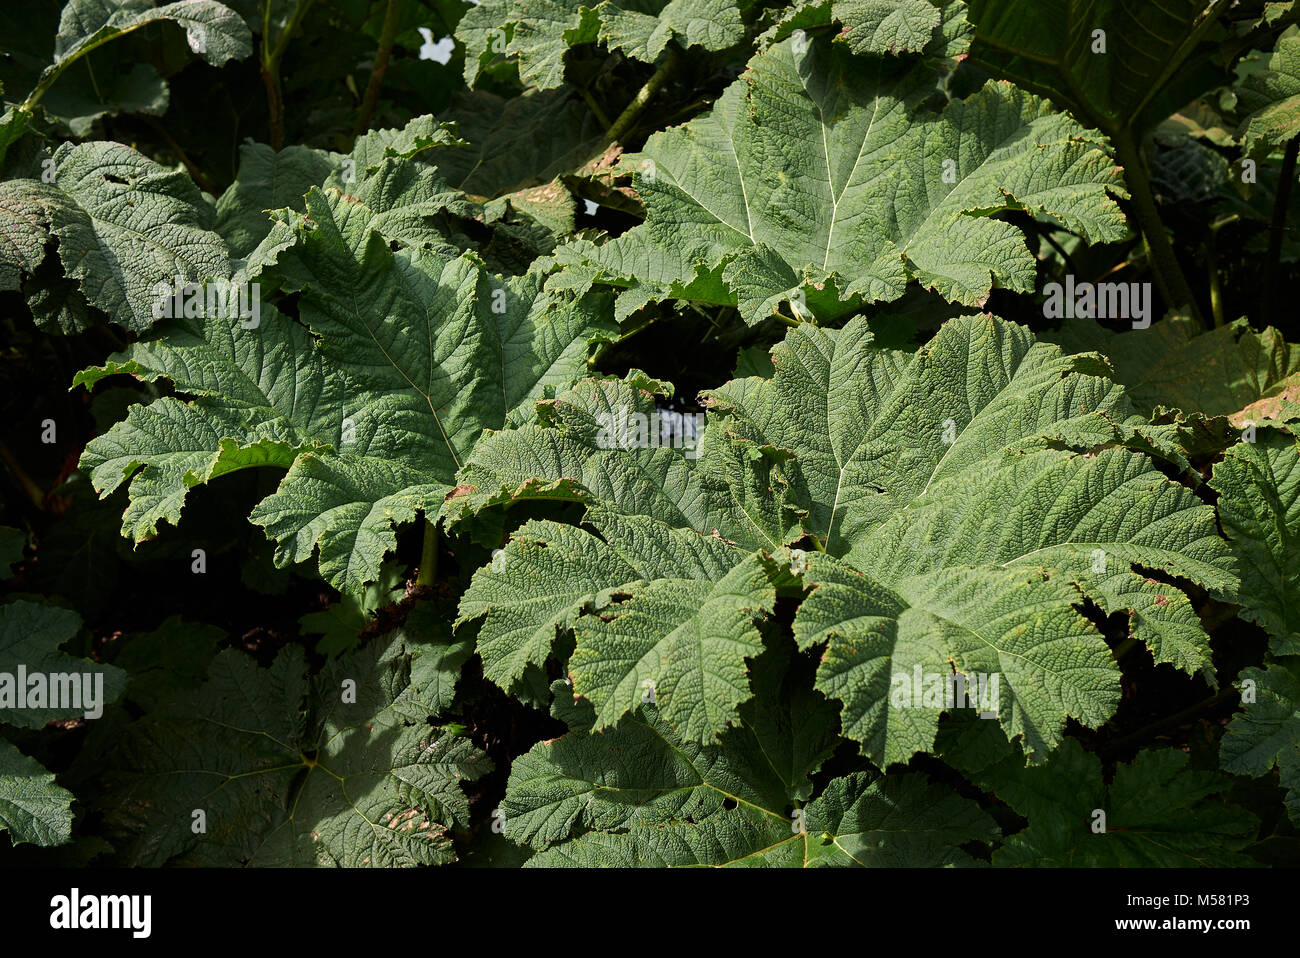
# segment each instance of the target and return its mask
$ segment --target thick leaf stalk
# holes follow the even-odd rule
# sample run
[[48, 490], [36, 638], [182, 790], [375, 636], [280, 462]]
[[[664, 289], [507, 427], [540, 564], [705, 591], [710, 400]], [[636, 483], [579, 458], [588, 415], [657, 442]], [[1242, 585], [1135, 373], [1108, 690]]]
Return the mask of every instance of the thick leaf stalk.
[[1201, 320], [1199, 308], [1171, 243], [1156, 205], [1145, 163], [1131, 133], [1125, 130], [1115, 134], [1113, 140], [1117, 157], [1124, 169], [1133, 205], [1133, 210], [1139, 225], [1158, 287], [1169, 309], [1185, 307]]

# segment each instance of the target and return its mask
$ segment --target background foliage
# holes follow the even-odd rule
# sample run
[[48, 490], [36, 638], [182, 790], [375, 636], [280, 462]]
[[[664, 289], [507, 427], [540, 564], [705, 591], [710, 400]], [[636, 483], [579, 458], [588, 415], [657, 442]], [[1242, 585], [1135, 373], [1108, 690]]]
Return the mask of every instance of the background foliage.
[[[188, 0], [39, 0], [0, 11], [0, 283], [4, 435], [0, 450], [0, 671], [97, 673], [108, 701], [101, 715], [0, 705], [0, 859], [15, 865], [666, 866], [1281, 865], [1300, 860], [1300, 337], [1296, 327], [1300, 10], [1265, 0], [601, 0]], [[1084, 283], [1148, 284], [1147, 310], [1096, 318], [1054, 312], [1053, 297]], [[897, 675], [999, 676], [978, 712], [926, 697], [898, 706]], [[608, 439], [611, 415], [699, 414], [698, 447]], [[159, 287], [180, 287], [179, 310], [161, 311]]]

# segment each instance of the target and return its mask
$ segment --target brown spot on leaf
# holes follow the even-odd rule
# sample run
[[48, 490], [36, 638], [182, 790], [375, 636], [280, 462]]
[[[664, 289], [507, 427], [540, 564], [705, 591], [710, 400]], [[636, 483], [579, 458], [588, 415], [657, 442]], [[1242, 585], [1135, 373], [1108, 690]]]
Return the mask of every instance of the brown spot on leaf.
[[477, 487], [471, 484], [466, 483], [462, 483], [449, 492], [445, 497], [445, 501], [450, 501], [455, 498], [467, 495], [475, 491]]

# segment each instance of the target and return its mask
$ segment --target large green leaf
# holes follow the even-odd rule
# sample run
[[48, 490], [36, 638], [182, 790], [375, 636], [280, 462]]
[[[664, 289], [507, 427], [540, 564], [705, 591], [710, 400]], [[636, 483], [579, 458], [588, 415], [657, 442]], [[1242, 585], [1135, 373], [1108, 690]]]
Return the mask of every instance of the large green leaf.
[[464, 471], [446, 510], [455, 519], [496, 502], [524, 499], [578, 500], [592, 503], [581, 528], [544, 520], [524, 524], [497, 560], [477, 572], [460, 605], [460, 622], [485, 617], [477, 640], [486, 676], [507, 688], [530, 664], [543, 664], [559, 630], [577, 628], [578, 644], [570, 665], [577, 691], [595, 704], [600, 728], [646, 701], [656, 701], [664, 715], [702, 742], [736, 720], [736, 707], [747, 697], [745, 661], [762, 647], [753, 619], [772, 609], [775, 596], [764, 559], [753, 550], [778, 546], [793, 528], [792, 515], [778, 503], [756, 501], [771, 473], [771, 462], [732, 447], [724, 436], [716, 454], [701, 454], [698, 469], [689, 449], [665, 445], [602, 448], [601, 418], [653, 414], [653, 398], [634, 377], [632, 383], [585, 381], [542, 407], [554, 420], [489, 435]]
[[[1118, 669], [1102, 637], [1077, 610], [1087, 597], [1109, 612], [1128, 612], [1130, 629], [1163, 662], [1212, 676], [1209, 642], [1185, 595], [1139, 570], [1157, 569], [1224, 594], [1235, 587], [1231, 556], [1216, 530], [1212, 510], [1125, 443], [1134, 441], [1132, 409], [1097, 356], [1067, 356], [1015, 326], [985, 316], [953, 320], [914, 355], [875, 347], [865, 321], [853, 320], [840, 332], [801, 326], [773, 351], [774, 377], [737, 380], [706, 395], [713, 412], [694, 460], [671, 448], [618, 448], [597, 430], [600, 414], [650, 409], [648, 400], [627, 384], [587, 383], [542, 406], [543, 422], [487, 437], [475, 451], [447, 508], [453, 517], [503, 501], [574, 500], [588, 504], [582, 528], [547, 521], [525, 524], [497, 562], [479, 571], [461, 603], [461, 621], [485, 617], [479, 638], [487, 675], [503, 685], [552, 652], [557, 631], [573, 630], [578, 644], [570, 663], [577, 693], [589, 695], [606, 725], [634, 707], [635, 682], [660, 684], [668, 665], [656, 656], [683, 638], [700, 651], [690, 689], [722, 681], [724, 706], [744, 700], [734, 680], [752, 654], [746, 630], [733, 624], [730, 646], [694, 631], [724, 581], [728, 600], [752, 550], [775, 583], [788, 571], [808, 594], [794, 620], [803, 647], [826, 643], [817, 688], [842, 704], [844, 730], [877, 762], [902, 761], [932, 743], [943, 704], [913, 703], [891, 712], [890, 689], [895, 673], [997, 673], [1002, 695], [992, 706], [1009, 736], [1025, 736], [1027, 753], [1040, 760], [1055, 744], [1069, 715], [1096, 727], [1112, 715], [1119, 696]], [[730, 720], [725, 708], [700, 722], [698, 701], [676, 702], [670, 693], [657, 699], [663, 713], [696, 733], [717, 732]], [[782, 548], [812, 536], [826, 556]], [[751, 613], [767, 607], [751, 595], [740, 607]]]
[[207, 61], [218, 66], [230, 59], [241, 59], [252, 54], [251, 33], [241, 17], [227, 6], [214, 0], [188, 0], [156, 6], [151, 0], [70, 0], [63, 10], [54, 49], [54, 66], [73, 59], [121, 34], [135, 30], [149, 23], [167, 21], [175, 22], [187, 32], [190, 47]]
[[595, 707], [598, 728], [608, 725], [640, 701], [663, 699], [664, 714], [689, 738], [706, 741], [714, 732], [738, 721], [738, 704], [750, 696], [744, 659], [756, 657], [763, 645], [754, 621], [774, 609], [775, 593], [763, 563], [751, 556], [715, 582], [663, 574], [583, 620], [578, 646], [568, 662], [575, 688]]
[[1242, 584], [1238, 601], [1242, 604], [1241, 616], [1265, 629], [1271, 637], [1270, 648], [1278, 655], [1300, 654], [1300, 460], [1300, 439], [1281, 430], [1260, 429], [1252, 442], [1242, 442], [1229, 449], [1222, 462], [1215, 465], [1210, 485], [1219, 493], [1218, 508], [1220, 520], [1238, 558]]
[[[1226, 0], [1170, 0], [1160, 3], [1134, 3], [1127, 0], [968, 0], [968, 16], [978, 29], [971, 55], [980, 63], [1031, 90], [1041, 91], [1107, 132], [1160, 120], [1185, 102], [1161, 103], [1160, 96], [1207, 28], [1227, 4]], [[1150, 117], [1143, 114], [1154, 100], [1157, 105]]]
[[239, 14], [217, 0], [187, 0], [159, 5], [150, 0], [69, 0], [60, 13], [50, 62], [49, 35], [43, 32], [53, 11], [28, 3], [22, 23], [3, 17], [4, 37], [0, 42], [4, 63], [0, 68], [0, 78], [10, 96], [30, 92], [18, 114], [26, 119], [37, 102], [53, 117], [67, 124], [74, 135], [85, 136], [97, 117], [123, 112], [165, 113], [168, 103], [169, 87], [152, 64], [127, 58], [86, 60], [76, 72], [67, 72], [72, 65], [106, 43], [154, 23], [172, 22], [184, 29], [190, 49], [216, 67], [232, 59], [242, 59], [252, 54], [251, 32]]
[[519, 420], [545, 389], [567, 382], [584, 370], [588, 344], [611, 330], [598, 294], [579, 299], [543, 293], [539, 275], [495, 278], [468, 256], [455, 257], [441, 249], [389, 249], [396, 236], [421, 244], [418, 212], [408, 221], [395, 214], [408, 207], [371, 209], [359, 198], [311, 190], [305, 215], [284, 209], [259, 252], [268, 272], [301, 288], [297, 309], [304, 327], [265, 305], [257, 324], [218, 315], [176, 325], [160, 340], [138, 344], [77, 379], [87, 384], [116, 371], [171, 380], [189, 402], [169, 397], [131, 410], [126, 420], [89, 444], [81, 460], [102, 495], [131, 479], [123, 533], [138, 541], [154, 534], [159, 520], [176, 524], [188, 489], [232, 470], [263, 466], [289, 469], [278, 489], [254, 509], [252, 516], [278, 542], [277, 562], [303, 561], [319, 546], [321, 572], [334, 586], [355, 593], [378, 577], [381, 560], [396, 544], [394, 526], [413, 521], [420, 512], [434, 515], [482, 430]]
[[587, 3], [582, 0], [485, 0], [465, 13], [455, 35], [466, 46], [465, 79], [472, 87], [484, 69], [497, 54], [517, 57], [521, 79], [527, 85], [549, 90], [564, 83], [564, 57], [569, 48], [578, 44], [600, 42], [635, 59], [653, 63], [671, 41], [713, 52], [738, 44], [744, 37], [743, 11], [753, 3], [730, 0], [623, 0]]
[[[731, 428], [761, 444], [793, 450], [795, 502], [806, 505], [806, 527], [836, 559], [809, 555], [803, 584], [815, 586], [795, 619], [803, 644], [830, 641], [818, 686], [846, 704], [845, 727], [879, 761], [901, 761], [931, 741], [942, 708], [910, 702], [895, 710], [889, 696], [894, 675], [959, 671], [1000, 675], [999, 718], [1009, 735], [1026, 735], [1026, 751], [1037, 758], [1057, 740], [1067, 714], [1094, 725], [1111, 715], [1118, 696], [1118, 671], [1101, 637], [1071, 608], [1086, 594], [1109, 612], [1128, 611], [1131, 632], [1150, 646], [1156, 658], [1190, 672], [1211, 670], [1208, 639], [1184, 595], [1138, 572], [1139, 567], [1160, 568], [1215, 589], [1232, 588], [1231, 560], [1214, 527], [1213, 513], [1187, 489], [1167, 481], [1147, 457], [1113, 444], [1126, 433], [1128, 403], [1093, 357], [1066, 357], [1017, 328], [989, 319], [953, 320], [916, 355], [872, 349], [865, 323], [854, 322], [838, 333], [800, 328], [773, 352], [777, 374], [770, 380], [740, 380], [710, 394], [715, 408], [732, 411]], [[1081, 455], [1044, 448], [1058, 442], [1086, 451]]]
[[74, 795], [55, 783], [55, 776], [8, 741], [0, 738], [0, 831], [8, 831], [14, 845], [26, 842], [44, 846], [62, 845], [70, 839], [72, 819], [71, 805]]
[[291, 145], [277, 152], [267, 145], [249, 142], [241, 146], [238, 174], [235, 180], [216, 202], [217, 219], [215, 228], [237, 255], [245, 255], [253, 251], [272, 229], [271, 211], [288, 208], [304, 212], [303, 198], [311, 187], [321, 185], [335, 168], [327, 153], [302, 146]]
[[846, 25], [845, 37], [854, 53], [866, 53], [919, 51], [927, 45], [942, 21], [942, 5], [924, 0], [841, 0], [833, 6], [835, 17]]
[[[448, 830], [467, 825], [468, 801], [460, 784], [489, 772], [492, 764], [465, 738], [427, 723], [439, 704], [438, 647], [425, 644], [422, 638], [399, 633], [336, 661], [316, 676], [308, 674], [300, 647], [282, 649], [271, 668], [261, 668], [241, 651], [227, 650], [216, 656], [202, 689], [144, 717], [127, 730], [117, 750], [106, 757], [105, 789], [100, 798], [126, 864], [157, 866], [175, 860], [191, 865], [391, 867], [443, 863], [454, 859]], [[206, 831], [197, 828], [196, 810], [204, 812]]]
[[[17, 599], [0, 607], [0, 693], [0, 721], [22, 728], [38, 729], [52, 721], [91, 718], [88, 714], [117, 699], [125, 685], [125, 673], [117, 667], [97, 663], [63, 652], [59, 647], [77, 634], [82, 619], [73, 611]], [[27, 688], [20, 689], [19, 668], [27, 675]], [[55, 676], [70, 677], [76, 681], [72, 684]], [[69, 704], [63, 704], [65, 695], [70, 697]], [[87, 692], [94, 702], [84, 699]]]
[[[152, 63], [140, 62], [124, 44], [112, 44], [89, 60], [86, 68], [63, 72], [58, 82], [45, 91], [39, 102], [45, 118], [64, 124], [75, 137], [89, 137], [95, 120], [103, 116], [137, 112], [154, 115], [165, 114], [169, 103], [169, 86]], [[0, 81], [9, 100], [18, 100], [36, 88], [52, 60], [63, 4], [60, 0], [35, 0], [21, 5], [11, 5], [0, 13]]]
[[41, 263], [48, 240], [56, 238], [63, 269], [89, 303], [105, 311], [115, 323], [139, 332], [156, 323], [154, 287], [159, 283], [229, 278], [231, 270], [225, 242], [211, 230], [213, 212], [187, 174], [167, 169], [122, 144], [99, 142], [61, 145], [53, 155], [49, 182], [27, 179], [8, 180], [0, 185], [0, 207], [7, 215], [5, 248], [0, 253], [0, 288], [17, 288], [19, 276], [32, 274]]
[[628, 158], [647, 208], [647, 222], [601, 246], [581, 241], [557, 250], [558, 262], [624, 288], [619, 315], [625, 315], [651, 299], [678, 298], [736, 305], [753, 324], [770, 316], [784, 300], [796, 300], [796, 318], [810, 310], [820, 318], [835, 318], [866, 302], [898, 299], [912, 279], [968, 306], [984, 303], [994, 285], [1018, 291], [1032, 290], [1037, 267], [1020, 230], [992, 214], [1019, 209], [1060, 222], [1096, 243], [1125, 237], [1125, 220], [1114, 198], [1124, 192], [1105, 145], [1065, 115], [1050, 113], [1046, 104], [1005, 84], [991, 84], [964, 101], [951, 101], [940, 114], [915, 108], [933, 83], [926, 66], [903, 72], [886, 60], [862, 61], [838, 44], [791, 39], [760, 53], [706, 115], [651, 137], [641, 153]]
[[1067, 322], [1060, 332], [1047, 337], [1071, 351], [1097, 351], [1106, 355], [1139, 412], [1150, 415], [1160, 405], [1206, 416], [1229, 416], [1235, 424], [1251, 418], [1257, 421], [1275, 404], [1269, 401], [1300, 390], [1300, 351], [1285, 341], [1280, 331], [1270, 327], [1256, 334], [1245, 318], [1203, 334], [1197, 321], [1184, 317], [1173, 317], [1145, 329], [1114, 333], [1092, 320], [1078, 319]]
[[629, 716], [615, 728], [593, 734], [571, 733], [552, 743], [541, 743], [514, 761], [503, 807], [506, 837], [542, 849], [586, 830], [614, 831], [646, 823], [664, 824], [679, 818], [696, 819], [719, 813], [728, 801], [756, 808], [774, 808], [776, 817], [788, 823], [786, 794], [770, 778], [753, 781], [746, 773], [763, 767], [741, 750], [702, 746], [680, 738], [654, 708], [646, 707]]
[[[997, 714], [1008, 737], [1023, 736], [1031, 758], [1056, 746], [1068, 715], [1094, 728], [1109, 719], [1119, 701], [1119, 672], [1105, 644], [1074, 607], [1083, 598], [1074, 586], [1047, 571], [976, 567], [947, 568], [933, 574], [903, 578], [887, 590], [842, 564], [812, 555], [804, 579], [814, 590], [798, 611], [794, 630], [802, 648], [828, 642], [818, 674], [818, 689], [844, 703], [844, 734], [861, 742], [867, 755], [880, 764], [901, 762], [932, 747], [942, 711], [967, 704], [934, 692], [942, 688], [933, 676], [947, 677], [954, 671], [970, 678], [972, 699], [985, 714]], [[995, 675], [999, 686], [975, 684]], [[899, 695], [900, 677], [907, 696]]]
[[956, 845], [973, 840], [989, 840], [997, 830], [975, 805], [915, 775], [880, 777], [861, 773], [833, 780], [816, 800], [800, 809], [813, 790], [810, 777], [833, 744], [834, 710], [806, 685], [808, 669], [792, 668], [789, 653], [774, 648], [760, 657], [754, 676], [756, 693], [745, 727], [729, 729], [718, 744], [702, 746], [679, 734], [653, 706], [644, 705], [613, 728], [597, 733], [573, 732], [556, 741], [540, 744], [514, 762], [502, 807], [507, 837], [539, 850], [530, 865], [599, 866], [731, 865], [754, 866], [845, 865], [898, 866], [974, 864]]
[[507, 100], [481, 89], [456, 99], [443, 118], [456, 124], [458, 134], [470, 145], [437, 150], [431, 157], [451, 185], [488, 201], [490, 210], [507, 202], [533, 217], [559, 235], [574, 231], [575, 198], [560, 178], [582, 168], [604, 143], [603, 128], [583, 100], [568, 90], [548, 91], [530, 90]]
[[1263, 69], [1247, 74], [1240, 86], [1240, 108], [1250, 113], [1243, 122], [1241, 131], [1247, 151], [1256, 151], [1260, 148], [1280, 148], [1300, 134], [1300, 35], [1282, 36]]
[[1118, 765], [1108, 783], [1103, 776], [1101, 760], [1068, 738], [1045, 766], [1028, 768], [1015, 750], [977, 721], [944, 742], [942, 756], [980, 787], [990, 790], [1030, 822], [1026, 828], [1011, 835], [993, 857], [994, 866], [1045, 867], [1243, 867], [1253, 863], [1239, 852], [1252, 842], [1259, 823], [1253, 815], [1218, 798], [1230, 788], [1231, 780], [1218, 773], [1190, 769], [1188, 755], [1175, 749], [1141, 751], [1131, 763]]
[[486, 616], [477, 644], [487, 676], [505, 687], [522, 676], [527, 665], [544, 663], [559, 629], [577, 627], [578, 646], [568, 665], [576, 688], [596, 709], [597, 728], [606, 727], [644, 701], [653, 701], [689, 735], [702, 741], [737, 719], [737, 705], [749, 696], [744, 660], [761, 652], [761, 640], [753, 619], [772, 610], [775, 596], [762, 563], [716, 539], [647, 518], [590, 515], [591, 531], [551, 522], [529, 522], [514, 537], [499, 562], [480, 569], [461, 602], [461, 621]]
[[[447, 210], [471, 216], [477, 212], [465, 197], [449, 187], [431, 166], [385, 161], [408, 159], [437, 147], [462, 147], [466, 145], [445, 125], [426, 114], [410, 121], [405, 127], [375, 130], [358, 137], [350, 154], [342, 155], [293, 144], [277, 152], [265, 144], [246, 142], [241, 148], [237, 178], [216, 202], [216, 230], [227, 240], [234, 255], [248, 257], [273, 228], [275, 211], [285, 209], [305, 213], [304, 197], [312, 187], [331, 187], [360, 198], [377, 213], [375, 227], [392, 238], [415, 244], [414, 229], [404, 235], [393, 227], [399, 216], [407, 224], [438, 225], [433, 218]], [[437, 239], [434, 230], [424, 229], [422, 240]]]
[[[242, 148], [239, 175], [217, 202], [217, 230], [230, 244], [233, 256], [252, 257], [255, 265], [278, 251], [283, 235], [259, 252], [256, 248], [274, 228], [274, 211], [285, 209], [304, 214], [306, 193], [313, 187], [336, 190], [355, 199], [372, 212], [371, 226], [388, 240], [409, 247], [473, 250], [492, 268], [510, 273], [523, 273], [538, 255], [552, 251], [555, 232], [573, 230], [572, 197], [558, 184], [507, 194], [490, 203], [485, 196], [469, 197], [463, 189], [489, 188], [498, 168], [531, 169], [529, 154], [537, 130], [520, 129], [520, 111], [503, 119], [511, 128], [507, 135], [480, 115], [470, 128], [483, 142], [476, 155], [454, 131], [454, 122], [443, 123], [426, 114], [410, 121], [405, 127], [374, 130], [358, 138], [350, 154], [340, 154], [294, 145], [277, 152], [262, 144], [248, 143]], [[529, 118], [553, 128], [564, 113]], [[510, 157], [503, 165], [487, 158], [498, 151]], [[458, 184], [450, 185], [441, 168], [445, 163]], [[523, 138], [521, 142], [502, 143], [505, 135]], [[564, 139], [565, 129], [551, 129], [552, 136]], [[486, 166], [481, 176], [474, 175], [480, 166]]]
[[865, 55], [920, 53], [949, 60], [963, 56], [968, 50], [975, 30], [967, 20], [965, 3], [960, 0], [833, 0], [805, 0], [788, 8], [777, 25], [763, 37], [768, 40], [782, 40], [799, 30], [815, 29], [835, 21], [841, 25], [834, 39], [845, 44], [855, 53]]
[[[103, 707], [119, 698], [125, 684], [125, 673], [115, 666], [98, 664], [62, 651], [59, 647], [74, 637], [81, 627], [81, 617], [72, 611], [18, 599], [0, 607], [0, 722], [28, 729], [38, 729], [53, 721], [85, 720], [95, 722], [103, 717]], [[8, 830], [13, 844], [28, 842], [44, 846], [65, 844], [71, 838], [73, 794], [56, 783], [55, 775], [0, 736], [0, 831]]]
[[483, 90], [456, 100], [443, 118], [456, 124], [457, 132], [470, 146], [437, 150], [433, 157], [441, 173], [456, 187], [472, 194], [492, 198], [543, 185], [581, 166], [601, 144], [601, 132], [589, 108], [578, 98], [566, 92], [546, 93], [532, 90], [507, 101]]
[[1300, 678], [1294, 665], [1272, 664], [1263, 669], [1251, 668], [1244, 669], [1236, 683], [1243, 693], [1244, 711], [1235, 716], [1229, 725], [1220, 744], [1221, 768], [1232, 773], [1256, 776], [1266, 775], [1275, 767], [1279, 770], [1281, 786], [1286, 790], [1286, 804], [1292, 820], [1300, 822]]
[[525, 866], [542, 867], [952, 867], [978, 864], [957, 846], [972, 840], [990, 838], [992, 822], [972, 803], [917, 776], [878, 778], [863, 772], [833, 780], [819, 797], [804, 808], [804, 829], [771, 811], [740, 806], [699, 821], [640, 826], [626, 833], [591, 832], [534, 856]]

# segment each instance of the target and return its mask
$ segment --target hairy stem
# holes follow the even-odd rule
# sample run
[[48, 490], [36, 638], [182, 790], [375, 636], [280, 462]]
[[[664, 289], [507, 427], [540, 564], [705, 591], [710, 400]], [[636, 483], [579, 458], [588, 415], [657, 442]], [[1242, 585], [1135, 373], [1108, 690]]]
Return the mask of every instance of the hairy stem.
[[1061, 256], [1067, 269], [1077, 277], [1082, 275], [1078, 269], [1071, 255], [1051, 234], [1050, 227], [1040, 232], [1040, 236], [1046, 243], [1054, 248]]
[[1145, 250], [1144, 255], [1134, 260], [1125, 260], [1109, 268], [1096, 278], [1095, 283], [1099, 283], [1104, 281], [1109, 277], [1127, 268], [1134, 268], [1139, 264], [1145, 262]]
[[362, 105], [357, 121], [354, 133], [359, 134], [368, 129], [372, 120], [395, 38], [400, 13], [403, 0], [388, 0], [386, 7], [378, 48]]
[[604, 142], [596, 154], [597, 158], [610, 143], [621, 141], [632, 127], [650, 100], [666, 82], [674, 71], [678, 62], [678, 57], [675, 50], [670, 48], [666, 57], [646, 83], [609, 128], [606, 133]]
[[1124, 170], [1134, 209], [1157, 284], [1168, 307], [1174, 309], [1185, 307], [1203, 324], [1199, 309], [1169, 239], [1155, 203], [1145, 163], [1130, 131], [1124, 130], [1113, 136], [1117, 157]]
[[261, 64], [261, 71], [267, 94], [269, 121], [269, 143], [277, 152], [284, 146], [284, 116], [280, 74], [280, 64], [291, 37], [315, 0], [299, 0], [285, 28], [272, 48], [270, 40], [270, 0], [264, 0]]
[[1279, 325], [1282, 319], [1279, 301], [1279, 291], [1282, 247], [1290, 203], [1296, 180], [1297, 158], [1300, 153], [1300, 137], [1295, 137], [1288, 142], [1283, 159], [1274, 209], [1270, 229], [1269, 245], [1265, 265], [1262, 320], [1267, 325]]
[[421, 559], [416, 580], [418, 586], [433, 586], [437, 576], [438, 546], [439, 535], [437, 525], [426, 518], [423, 538]]
[[580, 88], [580, 92], [588, 107], [599, 122], [602, 128], [608, 131], [612, 124], [587, 87], [584, 86]]
[[[264, 33], [264, 50], [271, 49], [268, 58], [278, 66], [292, 36], [313, 4], [314, 0], [299, 0], [284, 30], [277, 40], [274, 49], [269, 48], [269, 36]], [[269, 11], [267, 21], [269, 23]]]
[[283, 148], [284, 140], [283, 108], [280, 90], [278, 71], [265, 62], [261, 66], [262, 76], [267, 95], [269, 122], [269, 141], [271, 148], [277, 152]]
[[200, 188], [209, 193], [216, 193], [211, 183], [201, 169], [193, 162], [184, 149], [174, 138], [162, 124], [151, 118], [145, 118], [151, 129], [170, 147], [180, 160], [191, 177]]

